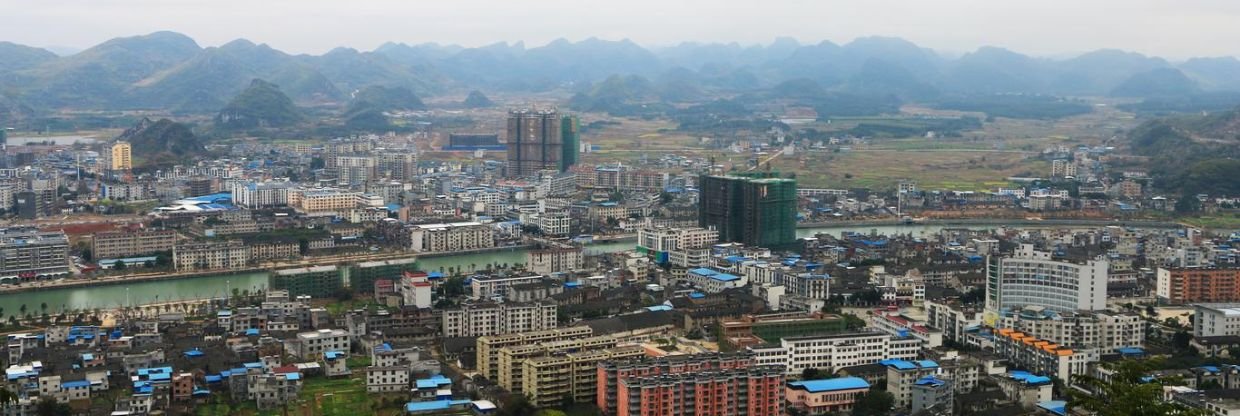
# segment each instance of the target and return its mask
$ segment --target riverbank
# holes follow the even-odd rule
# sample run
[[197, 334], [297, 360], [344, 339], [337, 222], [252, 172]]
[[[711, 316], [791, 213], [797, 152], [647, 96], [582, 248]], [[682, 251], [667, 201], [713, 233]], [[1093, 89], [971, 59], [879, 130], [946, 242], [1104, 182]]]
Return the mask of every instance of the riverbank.
[[203, 270], [130, 274], [86, 279], [78, 278], [31, 282], [14, 285], [0, 286], [0, 294], [27, 292], [82, 287], [92, 287], [169, 280], [190, 279], [199, 277], [264, 273], [277, 269], [329, 264], [354, 264], [364, 262], [411, 258], [431, 258], [478, 254], [519, 251], [528, 249], [530, 245], [517, 245], [464, 251], [416, 254], [404, 252], [392, 252], [357, 254], [304, 258], [296, 261], [268, 263], [235, 269], [221, 270]]
[[1037, 220], [1033, 219], [927, 219], [909, 222], [894, 218], [890, 219], [852, 220], [798, 223], [797, 229], [818, 228], [862, 227], [883, 226], [919, 225], [936, 226], [991, 226], [1030, 227], [1095, 226], [1114, 226], [1144, 228], [1177, 228], [1185, 226], [1176, 222], [1141, 220], [1130, 220], [1050, 219]]

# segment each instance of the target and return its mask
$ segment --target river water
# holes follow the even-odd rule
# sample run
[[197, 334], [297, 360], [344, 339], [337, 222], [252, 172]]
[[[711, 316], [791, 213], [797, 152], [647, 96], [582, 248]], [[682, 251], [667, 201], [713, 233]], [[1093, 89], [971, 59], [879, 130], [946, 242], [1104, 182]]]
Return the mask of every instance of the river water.
[[[36, 316], [41, 313], [43, 304], [47, 305], [47, 312], [54, 315], [63, 310], [113, 309], [122, 306], [227, 296], [233, 288], [254, 290], [265, 288], [267, 284], [267, 272], [229, 274], [89, 287], [68, 288], [0, 294], [0, 319], [6, 319], [10, 315], [19, 315], [22, 304], [26, 306], [26, 310]], [[524, 262], [525, 250], [495, 252], [422, 258], [418, 262], [420, 268], [429, 271], [447, 270], [449, 266], [468, 271], [472, 267], [482, 269], [488, 264], [515, 264]], [[937, 232], [944, 228], [973, 228], [977, 229], [998, 228], [994, 226], [953, 226], [912, 224], [906, 225], [863, 226], [844, 226], [798, 229], [798, 238], [821, 233], [830, 233], [837, 236], [846, 231], [892, 235], [897, 234], [911, 234], [918, 236]], [[620, 242], [598, 244], [587, 246], [587, 253], [615, 252], [634, 248], [634, 242]]]
[[90, 144], [95, 142], [96, 138], [92, 136], [70, 135], [62, 135], [58, 136], [31, 136], [7, 137], [7, 144], [12, 145], [24, 145], [32, 143], [40, 143], [51, 142], [57, 145], [71, 145], [77, 143], [83, 143]]

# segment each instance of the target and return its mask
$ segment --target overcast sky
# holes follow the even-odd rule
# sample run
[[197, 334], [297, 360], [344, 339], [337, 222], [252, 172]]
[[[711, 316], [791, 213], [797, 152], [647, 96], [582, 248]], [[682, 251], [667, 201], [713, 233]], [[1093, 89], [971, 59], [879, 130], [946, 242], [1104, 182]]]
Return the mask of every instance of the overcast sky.
[[527, 46], [538, 46], [560, 37], [576, 41], [593, 36], [613, 40], [628, 38], [647, 46], [670, 45], [681, 41], [767, 43], [779, 36], [790, 36], [806, 44], [826, 40], [842, 44], [861, 36], [897, 36], [946, 53], [966, 52], [983, 45], [1001, 46], [1032, 55], [1061, 57], [1101, 48], [1117, 48], [1175, 59], [1197, 56], [1240, 56], [1240, 0], [708, 0], [501, 0], [360, 0], [338, 1], [301, 0], [0, 0], [0, 39], [35, 46], [88, 47], [113, 37], [169, 30], [188, 34], [204, 46], [215, 46], [237, 38], [245, 38], [293, 53], [321, 53], [340, 45], [368, 51], [386, 41], [410, 43], [433, 42], [478, 46], [501, 41], [524, 41]]

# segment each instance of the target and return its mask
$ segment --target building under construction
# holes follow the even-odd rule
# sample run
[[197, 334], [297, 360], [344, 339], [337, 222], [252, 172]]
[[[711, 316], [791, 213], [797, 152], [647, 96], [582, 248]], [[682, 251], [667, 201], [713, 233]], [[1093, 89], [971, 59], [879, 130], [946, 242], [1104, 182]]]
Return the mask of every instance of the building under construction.
[[541, 170], [550, 169], [558, 169], [563, 150], [561, 119], [556, 110], [510, 110], [507, 122], [507, 159], [506, 176], [515, 177], [532, 175]]
[[746, 172], [723, 175], [702, 175], [699, 180], [699, 227], [713, 227], [719, 231], [720, 241], [737, 242], [752, 246], [771, 247], [785, 246], [796, 241], [796, 179], [781, 178], [777, 172]]

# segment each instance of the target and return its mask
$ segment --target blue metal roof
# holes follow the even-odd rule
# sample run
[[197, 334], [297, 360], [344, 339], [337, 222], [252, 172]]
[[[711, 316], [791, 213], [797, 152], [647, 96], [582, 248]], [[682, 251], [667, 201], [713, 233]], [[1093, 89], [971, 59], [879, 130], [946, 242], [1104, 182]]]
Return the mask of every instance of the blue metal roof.
[[921, 360], [916, 362], [920, 367], [925, 368], [938, 368], [939, 366], [935, 361], [929, 360]]
[[62, 388], [68, 389], [71, 388], [82, 388], [90, 386], [90, 382], [85, 380], [79, 380], [75, 381], [62, 382]]
[[666, 311], [670, 311], [674, 309], [670, 306], [666, 305], [656, 305], [654, 306], [646, 307], [645, 309], [651, 312]]
[[898, 370], [910, 370], [918, 368], [918, 366], [912, 362], [904, 360], [894, 359], [889, 359], [878, 362], [882, 365], [895, 368]]
[[929, 386], [933, 386], [937, 387], [946, 383], [932, 375], [927, 375], [918, 380], [914, 384], [916, 385]]
[[870, 387], [869, 383], [864, 379], [857, 377], [841, 377], [841, 378], [810, 380], [789, 382], [788, 386], [796, 388], [802, 388], [810, 392], [819, 392], [858, 389], [866, 389]]
[[741, 278], [731, 274], [724, 273], [720, 273], [709, 277], [715, 280], [728, 282], [738, 280]]
[[712, 276], [718, 274], [717, 272], [708, 268], [696, 268], [688, 271], [701, 276]]
[[1063, 416], [1066, 415], [1066, 401], [1046, 401], [1044, 402], [1039, 402], [1037, 405], [1038, 407], [1046, 410], [1054, 414]]

